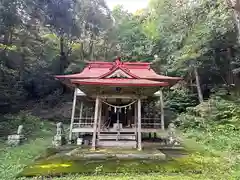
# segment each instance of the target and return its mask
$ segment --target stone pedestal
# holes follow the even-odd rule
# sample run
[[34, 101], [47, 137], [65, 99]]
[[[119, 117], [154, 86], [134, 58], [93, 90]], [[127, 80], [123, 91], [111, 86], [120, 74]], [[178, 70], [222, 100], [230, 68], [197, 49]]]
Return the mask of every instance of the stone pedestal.
[[53, 139], [52, 144], [56, 147], [57, 147], [61, 146], [65, 144], [65, 137], [61, 135], [55, 135]]
[[25, 140], [24, 135], [21, 135], [17, 134], [15, 135], [9, 135], [8, 138], [8, 142], [7, 140], [8, 145], [15, 146], [19, 145], [23, 142], [24, 138]]

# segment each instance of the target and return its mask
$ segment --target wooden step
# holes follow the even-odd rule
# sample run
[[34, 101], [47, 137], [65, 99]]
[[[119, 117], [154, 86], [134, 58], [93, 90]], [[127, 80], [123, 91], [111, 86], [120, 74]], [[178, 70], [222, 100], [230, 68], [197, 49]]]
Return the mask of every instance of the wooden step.
[[[134, 135], [136, 133], [134, 132], [120, 132], [120, 134], [130, 135]], [[102, 131], [102, 132], [99, 133], [101, 134], [118, 134], [118, 132], [106, 132]]]
[[108, 140], [98, 140], [97, 142], [97, 146], [100, 147], [123, 147], [132, 148], [136, 148], [137, 146], [137, 142], [135, 141], [128, 140], [114, 141], [110, 140], [112, 141]]
[[134, 135], [120, 134], [119, 136], [116, 134], [100, 134], [98, 137], [98, 139], [103, 140], [116, 140], [118, 138], [120, 140], [135, 140], [136, 138], [136, 136]]

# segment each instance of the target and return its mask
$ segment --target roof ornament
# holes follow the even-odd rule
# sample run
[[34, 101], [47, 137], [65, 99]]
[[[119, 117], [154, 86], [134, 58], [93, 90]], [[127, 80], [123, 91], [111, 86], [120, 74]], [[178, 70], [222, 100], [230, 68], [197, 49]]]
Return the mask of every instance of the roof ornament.
[[113, 66], [109, 69], [111, 70], [117, 67], [119, 67], [123, 65], [123, 62], [121, 61], [121, 57], [117, 56], [115, 62], [113, 62]]
[[116, 62], [115, 60], [116, 65], [121, 65], [122, 64], [121, 59], [121, 57], [117, 57]]

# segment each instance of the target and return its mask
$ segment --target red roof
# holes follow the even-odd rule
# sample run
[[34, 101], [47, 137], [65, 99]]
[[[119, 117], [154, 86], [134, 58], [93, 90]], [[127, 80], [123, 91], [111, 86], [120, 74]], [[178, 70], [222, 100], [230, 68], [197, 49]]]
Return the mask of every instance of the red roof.
[[[95, 83], [101, 84], [114, 84], [118, 85], [126, 83], [130, 85], [138, 84], [138, 85], [142, 84], [149, 85], [157, 84], [157, 82], [159, 86], [166, 86], [166, 84], [162, 84], [163, 82], [161, 81], [167, 81], [170, 85], [174, 84], [178, 81], [182, 79], [178, 77], [171, 77], [157, 74], [153, 69], [152, 71], [151, 66], [150, 68], [151, 63], [136, 62], [121, 62], [119, 58], [114, 62], [98, 62], [100, 61], [93, 62], [89, 62], [88, 64], [81, 73], [74, 74], [68, 75], [61, 75], [55, 76], [56, 78], [63, 79], [67, 79], [72, 80], [71, 82], [74, 83], [78, 82], [79, 83], [86, 83], [90, 84], [92, 83], [97, 84]], [[122, 78], [115, 79], [111, 82], [110, 80], [106, 79], [110, 75], [119, 70], [128, 76], [128, 81], [124, 80], [120, 79]], [[86, 81], [86, 79], [94, 79], [90, 81]], [[74, 79], [78, 79], [77, 81], [73, 81], [73, 80]], [[131, 81], [129, 79], [136, 79]], [[151, 80], [155, 80], [155, 82], [153, 81], [148, 81]], [[79, 81], [82, 79], [84, 81]], [[138, 81], [141, 80], [143, 81]]]
[[150, 87], [163, 86], [167, 86], [170, 85], [166, 82], [161, 82], [148, 80], [140, 79], [100, 79], [102, 80], [96, 79], [80, 79], [76, 80], [74, 79], [70, 81], [74, 84], [89, 85], [97, 85], [110, 86], [114, 85], [121, 86], [145, 86]]

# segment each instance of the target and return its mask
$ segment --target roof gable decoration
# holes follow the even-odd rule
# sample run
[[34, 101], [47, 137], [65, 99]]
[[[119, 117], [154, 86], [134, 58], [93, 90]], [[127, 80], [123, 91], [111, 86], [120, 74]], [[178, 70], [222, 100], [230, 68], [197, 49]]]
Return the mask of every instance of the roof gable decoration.
[[[120, 58], [118, 58], [113, 64], [113, 65], [109, 70], [108, 72], [99, 77], [100, 79], [112, 77], [113, 78], [114, 76], [119, 76], [123, 78], [133, 78], [138, 79], [139, 77], [129, 71], [131, 70], [127, 68], [124, 63], [120, 61]], [[120, 77], [116, 77], [118, 78]]]
[[118, 69], [111, 74], [105, 77], [106, 78], [132, 78], [130, 75], [120, 69]]

